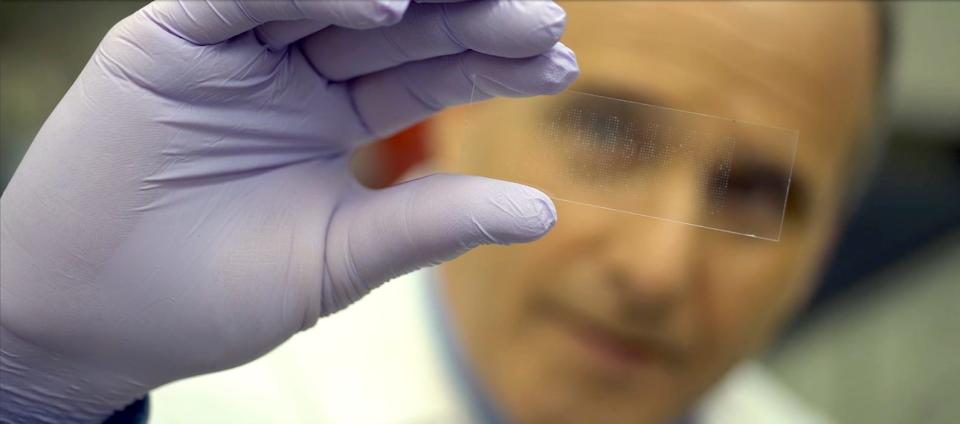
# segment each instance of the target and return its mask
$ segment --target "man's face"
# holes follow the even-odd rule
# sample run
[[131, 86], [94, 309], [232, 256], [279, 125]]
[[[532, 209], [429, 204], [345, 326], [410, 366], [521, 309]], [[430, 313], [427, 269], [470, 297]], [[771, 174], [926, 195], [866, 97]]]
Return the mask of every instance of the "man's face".
[[[761, 348], [805, 298], [836, 232], [836, 222], [856, 141], [866, 122], [874, 78], [875, 25], [868, 5], [848, 3], [779, 4], [762, 2], [728, 3], [571, 2], [565, 5], [569, 23], [563, 41], [576, 52], [583, 71], [577, 87], [622, 93], [619, 97], [779, 127], [799, 129], [800, 137], [780, 242], [770, 242], [557, 201], [558, 224], [545, 238], [529, 245], [481, 248], [443, 268], [445, 291], [456, 329], [481, 384], [509, 417], [522, 422], [663, 422], [681, 414], [734, 363]], [[768, 201], [762, 172], [730, 189], [741, 191], [731, 199], [779, 212], [784, 205]], [[509, 119], [471, 122], [471, 126], [498, 128], [498, 139], [489, 143], [492, 152], [511, 147]], [[675, 184], [651, 201], [662, 202], [689, 195], [694, 185]]]

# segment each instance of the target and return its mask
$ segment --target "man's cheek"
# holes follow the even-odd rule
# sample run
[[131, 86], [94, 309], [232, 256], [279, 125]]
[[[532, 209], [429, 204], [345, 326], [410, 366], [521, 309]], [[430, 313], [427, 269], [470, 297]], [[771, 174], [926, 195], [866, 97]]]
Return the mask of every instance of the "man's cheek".
[[707, 254], [704, 279], [696, 294], [699, 312], [699, 319], [704, 331], [706, 344], [711, 345], [710, 350], [716, 349], [740, 357], [748, 355], [761, 347], [778, 316], [794, 296], [789, 266], [770, 251], [753, 256], [753, 260], [747, 261], [737, 255]]

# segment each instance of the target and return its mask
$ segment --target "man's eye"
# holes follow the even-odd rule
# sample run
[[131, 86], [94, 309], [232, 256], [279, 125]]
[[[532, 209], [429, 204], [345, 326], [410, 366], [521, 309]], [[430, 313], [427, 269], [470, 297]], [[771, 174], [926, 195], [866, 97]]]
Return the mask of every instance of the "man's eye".
[[760, 213], [769, 213], [777, 215], [777, 219], [781, 215], [784, 205], [786, 174], [776, 169], [745, 167], [748, 169], [736, 169], [729, 173], [729, 177], [725, 181], [727, 187], [723, 191], [723, 208], [732, 212], [753, 214]]

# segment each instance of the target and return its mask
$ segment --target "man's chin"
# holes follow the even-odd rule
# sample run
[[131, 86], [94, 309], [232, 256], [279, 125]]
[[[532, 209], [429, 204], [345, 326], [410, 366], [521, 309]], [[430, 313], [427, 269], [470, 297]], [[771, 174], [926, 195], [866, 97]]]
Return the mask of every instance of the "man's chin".
[[537, 371], [531, 373], [523, 393], [514, 392], [513, 406], [518, 406], [526, 412], [518, 414], [517, 421], [524, 423], [578, 423], [589, 422], [612, 423], [647, 423], [668, 422], [682, 407], [676, 405], [677, 397], [672, 395], [677, 382], [672, 380], [669, 369], [655, 359], [634, 358], [627, 361], [623, 358], [611, 357], [611, 352], [599, 351], [589, 343], [562, 326], [541, 326], [538, 336], [527, 341], [536, 341], [536, 348], [529, 351], [542, 352], [537, 359], [527, 363]]
[[600, 423], [610, 424], [667, 423], [675, 421], [683, 413], [674, 411], [656, 398], [641, 396], [585, 396], [580, 388], [570, 388], [571, 390], [555, 387], [550, 387], [541, 392], [531, 396], [541, 398], [537, 401], [531, 400], [525, 416], [515, 421], [522, 423], [539, 424], [543, 423], [558, 424]]

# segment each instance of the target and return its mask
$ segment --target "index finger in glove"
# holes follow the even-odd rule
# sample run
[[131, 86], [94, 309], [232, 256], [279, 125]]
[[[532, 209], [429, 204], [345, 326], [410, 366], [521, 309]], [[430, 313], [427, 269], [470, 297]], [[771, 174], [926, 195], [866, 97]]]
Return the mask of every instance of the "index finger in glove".
[[495, 96], [522, 97], [557, 93], [565, 89], [578, 77], [579, 71], [574, 53], [560, 42], [543, 54], [531, 58], [511, 59], [486, 55], [472, 51], [410, 63], [354, 79], [344, 84], [348, 86], [357, 115], [371, 134], [383, 137], [428, 117], [447, 107], [488, 99]]

